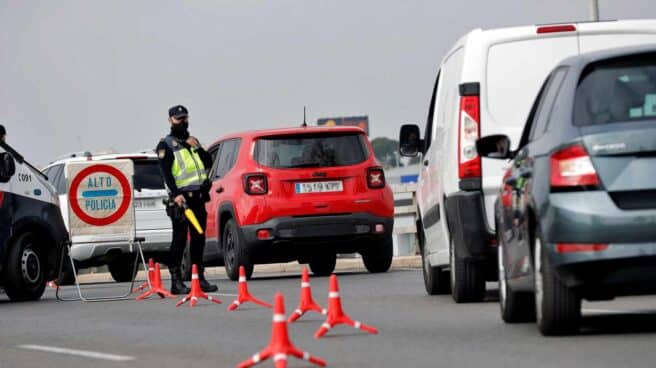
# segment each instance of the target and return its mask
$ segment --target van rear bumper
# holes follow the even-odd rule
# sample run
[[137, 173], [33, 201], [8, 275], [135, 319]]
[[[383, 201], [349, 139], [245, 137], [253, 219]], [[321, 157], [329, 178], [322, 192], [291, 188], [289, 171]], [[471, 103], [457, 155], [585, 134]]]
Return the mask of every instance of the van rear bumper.
[[496, 254], [495, 249], [490, 246], [495, 234], [488, 230], [485, 214], [483, 193], [479, 191], [459, 191], [446, 198], [445, 207], [448, 223], [448, 227], [455, 244], [458, 248], [459, 258], [475, 260], [485, 260], [490, 256]]

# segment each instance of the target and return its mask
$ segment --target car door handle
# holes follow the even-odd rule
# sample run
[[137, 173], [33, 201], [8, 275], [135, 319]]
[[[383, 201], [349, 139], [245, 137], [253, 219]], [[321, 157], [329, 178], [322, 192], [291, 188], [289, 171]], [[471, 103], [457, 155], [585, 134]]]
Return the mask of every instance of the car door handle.
[[223, 192], [224, 190], [225, 189], [221, 186], [220, 186], [214, 191], [219, 194]]
[[424, 166], [428, 166], [429, 164], [429, 160], [424, 160], [423, 163]]

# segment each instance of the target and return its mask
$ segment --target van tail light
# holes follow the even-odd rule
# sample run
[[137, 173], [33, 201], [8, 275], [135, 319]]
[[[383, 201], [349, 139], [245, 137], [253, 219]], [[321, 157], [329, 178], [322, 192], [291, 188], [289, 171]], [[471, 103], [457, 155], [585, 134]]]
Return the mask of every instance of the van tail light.
[[572, 32], [576, 31], [576, 26], [574, 25], [551, 25], [549, 26], [540, 26], [536, 29], [537, 34], [560, 33], [565, 32]]
[[551, 188], [564, 189], [575, 187], [585, 187], [598, 189], [600, 181], [591, 159], [583, 145], [577, 144], [560, 150], [552, 154], [550, 162], [551, 170]]
[[384, 170], [380, 167], [372, 167], [367, 169], [367, 181], [368, 187], [373, 189], [377, 189], [385, 187], [385, 181]]
[[556, 253], [565, 253], [588, 252], [593, 252], [604, 251], [608, 249], [609, 245], [602, 243], [556, 243]]
[[243, 181], [244, 183], [244, 190], [247, 194], [254, 195], [265, 195], [268, 191], [268, 183], [266, 175], [262, 174], [246, 174]]
[[458, 145], [459, 179], [481, 178], [481, 159], [476, 150], [476, 142], [480, 135], [480, 99], [478, 95], [468, 95], [460, 98], [459, 126]]

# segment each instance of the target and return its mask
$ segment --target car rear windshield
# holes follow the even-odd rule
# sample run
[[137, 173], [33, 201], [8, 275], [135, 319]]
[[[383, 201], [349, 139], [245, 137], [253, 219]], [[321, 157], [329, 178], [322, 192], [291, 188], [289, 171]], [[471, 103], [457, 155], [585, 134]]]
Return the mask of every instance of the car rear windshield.
[[656, 120], [656, 54], [643, 54], [602, 63], [594, 64], [585, 70], [577, 88], [574, 109], [574, 121], [576, 125], [593, 125], [642, 120]]
[[327, 167], [355, 165], [368, 159], [368, 151], [363, 134], [349, 134], [329, 135], [325, 134], [317, 135], [304, 135], [265, 137], [257, 139], [255, 146], [254, 157], [258, 163], [269, 167], [282, 168]]
[[134, 169], [135, 171], [133, 180], [134, 190], [150, 189], [153, 190], [165, 189], [164, 181], [157, 160], [134, 160]]

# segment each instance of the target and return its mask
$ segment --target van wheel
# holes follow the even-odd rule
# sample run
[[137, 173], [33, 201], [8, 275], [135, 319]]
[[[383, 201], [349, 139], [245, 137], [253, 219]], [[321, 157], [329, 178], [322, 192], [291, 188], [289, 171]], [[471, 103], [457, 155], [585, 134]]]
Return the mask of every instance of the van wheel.
[[7, 255], [7, 262], [3, 274], [5, 292], [10, 299], [14, 301], [26, 301], [37, 300], [43, 295], [46, 285], [46, 277], [47, 271], [46, 256], [43, 250], [43, 245], [38, 243], [38, 238], [32, 233], [28, 232], [19, 236], [16, 240], [12, 242]]
[[135, 260], [133, 256], [127, 255], [122, 255], [112, 262], [108, 263], [108, 268], [111, 275], [113, 279], [117, 282], [128, 282], [133, 281]]
[[421, 247], [422, 251], [422, 268], [425, 288], [427, 293], [430, 295], [436, 295], [447, 294], [451, 292], [450, 280], [448, 271], [444, 271], [441, 266], [430, 266], [429, 256], [427, 248], [425, 244]]
[[533, 296], [529, 293], [514, 292], [508, 284], [505, 269], [502, 243], [498, 241], [498, 266], [499, 300], [502, 319], [507, 323], [513, 323], [530, 322], [535, 321], [535, 302]]
[[191, 262], [191, 258], [189, 246], [185, 246], [185, 249], [184, 249], [182, 261], [180, 266], [182, 279], [185, 281], [191, 281], [192, 266]]
[[336, 265], [336, 253], [332, 252], [326, 252], [315, 255], [311, 258], [309, 263], [310, 269], [314, 276], [327, 276], [333, 273]]
[[378, 243], [371, 244], [367, 249], [362, 252], [362, 256], [363, 262], [367, 270], [371, 273], [380, 273], [387, 272], [391, 267], [393, 256], [393, 239], [390, 234]]
[[234, 219], [229, 219], [224, 226], [222, 237], [224, 264], [227, 276], [233, 281], [237, 281], [239, 278], [239, 267], [244, 266], [248, 280], [252, 277], [254, 267], [251, 261], [246, 248], [245, 243], [242, 238], [237, 225]]
[[541, 235], [538, 229], [536, 229], [534, 239], [534, 269], [535, 291], [535, 300], [538, 330], [545, 336], [558, 335], [564, 335], [574, 333], [578, 331], [581, 315], [581, 299], [573, 288], [569, 288], [560, 282], [555, 275], [552, 267], [550, 263], [548, 252], [543, 248]]
[[485, 296], [485, 276], [484, 269], [477, 263], [459, 258], [458, 250], [453, 239], [450, 240], [450, 267], [451, 293], [455, 303], [479, 302], [483, 300]]

